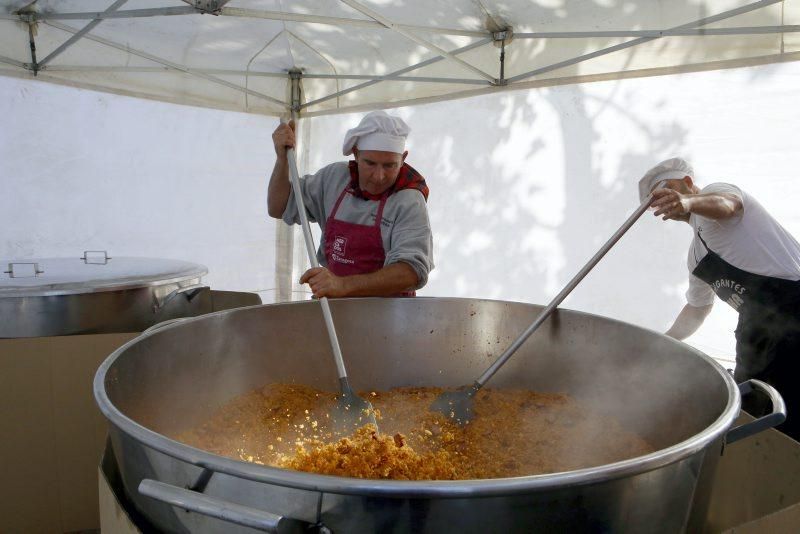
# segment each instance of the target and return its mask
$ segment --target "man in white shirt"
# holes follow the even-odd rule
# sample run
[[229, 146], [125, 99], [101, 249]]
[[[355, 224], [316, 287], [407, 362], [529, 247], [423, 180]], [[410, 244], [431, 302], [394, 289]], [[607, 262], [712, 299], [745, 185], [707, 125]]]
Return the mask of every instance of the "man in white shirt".
[[755, 378], [773, 384], [787, 403], [787, 422], [777, 428], [795, 439], [800, 439], [800, 396], [796, 382], [800, 377], [800, 252], [800, 245], [754, 198], [733, 184], [713, 183], [701, 189], [694, 182], [694, 171], [688, 162], [680, 158], [671, 158], [652, 168], [638, 183], [641, 202], [652, 192], [655, 215], [667, 220], [684, 221], [692, 227], [694, 238], [689, 250], [687, 262], [690, 278], [687, 303], [666, 334], [683, 340], [697, 330], [711, 310], [715, 294], [734, 308], [740, 314], [736, 334], [737, 346], [735, 378], [739, 381]]

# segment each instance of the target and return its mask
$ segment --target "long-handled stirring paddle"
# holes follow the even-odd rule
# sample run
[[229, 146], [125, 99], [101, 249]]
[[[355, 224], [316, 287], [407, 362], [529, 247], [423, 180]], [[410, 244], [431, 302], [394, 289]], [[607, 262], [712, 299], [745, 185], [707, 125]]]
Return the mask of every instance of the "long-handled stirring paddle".
[[[338, 374], [341, 393], [331, 416], [332, 420], [332, 434], [337, 435], [349, 435], [356, 429], [366, 424], [371, 423], [377, 426], [374, 409], [371, 403], [355, 394], [349, 383], [340, 347], [328, 301], [326, 297], [320, 297], [319, 301], [321, 306]], [[287, 148], [287, 155], [290, 178], [303, 232], [305, 244], [310, 264], [315, 268], [320, 266], [316, 256], [313, 240], [301, 190], [295, 156], [294, 148]]]
[[472, 405], [474, 396], [527, 339], [552, 313], [556, 308], [625, 233], [647, 209], [652, 201], [652, 193], [623, 224], [617, 231], [541, 312], [531, 324], [495, 361], [473, 384], [462, 387], [455, 391], [442, 393], [431, 405], [431, 410], [441, 412], [450, 417], [460, 424], [466, 424], [473, 418]]

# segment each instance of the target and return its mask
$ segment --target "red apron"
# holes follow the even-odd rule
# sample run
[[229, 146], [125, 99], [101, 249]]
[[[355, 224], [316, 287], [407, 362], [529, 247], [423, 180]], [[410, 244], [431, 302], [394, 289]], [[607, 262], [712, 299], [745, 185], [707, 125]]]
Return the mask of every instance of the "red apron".
[[[388, 196], [382, 196], [373, 225], [365, 225], [350, 223], [335, 219], [336, 214], [341, 203], [346, 194], [350, 193], [349, 187], [345, 186], [337, 200], [331, 213], [326, 222], [326, 226], [324, 235], [325, 243], [324, 251], [327, 262], [327, 267], [335, 276], [346, 276], [371, 273], [383, 268], [386, 257], [382, 241], [381, 226], [382, 215]], [[415, 291], [401, 293], [394, 296], [415, 296]]]

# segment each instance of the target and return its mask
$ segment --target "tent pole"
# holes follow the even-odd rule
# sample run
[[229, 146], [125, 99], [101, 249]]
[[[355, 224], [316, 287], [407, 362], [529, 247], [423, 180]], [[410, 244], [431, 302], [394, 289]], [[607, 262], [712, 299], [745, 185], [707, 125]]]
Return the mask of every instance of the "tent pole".
[[39, 66], [37, 62], [36, 53], [36, 49], [34, 31], [34, 25], [37, 23], [29, 21], [28, 23], [29, 43], [31, 54], [31, 68], [35, 77], [38, 74]]
[[496, 85], [501, 86], [505, 86], [507, 83], [505, 79], [505, 51], [506, 41], [511, 42], [512, 32], [511, 28], [505, 28], [505, 29], [493, 32], [492, 35], [495, 47], [499, 42], [500, 54], [500, 73]]
[[28, 29], [29, 45], [31, 57], [31, 64], [24, 64], [24, 68], [28, 69], [33, 71], [34, 76], [38, 75], [39, 67], [36, 55], [36, 46], [35, 39], [37, 22], [35, 9], [30, 4], [17, 12], [20, 22], [27, 23]]
[[[300, 169], [306, 172], [309, 164], [308, 159], [310, 144], [310, 133], [305, 119], [300, 117], [300, 113], [303, 97], [301, 84], [303, 75], [299, 68], [289, 70], [291, 82], [290, 105], [290, 116], [295, 123], [296, 135], [295, 155]], [[291, 279], [293, 300], [304, 300], [308, 291], [299, 282], [300, 275], [312, 266], [307, 255], [300, 252], [307, 247], [302, 228], [293, 224], [291, 228], [294, 241], [293, 250], [298, 252], [293, 259], [294, 268]]]
[[[299, 276], [307, 267], [305, 256], [301, 254], [295, 255], [294, 250], [302, 250], [301, 234], [297, 232], [295, 225], [287, 225], [279, 221], [276, 226], [275, 282], [276, 288], [276, 302], [286, 302], [298, 299], [302, 291], [301, 287], [297, 282]], [[301, 128], [299, 114], [302, 98], [302, 91], [301, 82], [302, 74], [299, 69], [293, 69], [289, 71], [290, 109], [290, 118], [295, 121], [295, 153], [304, 155], [308, 152], [301, 138]], [[301, 162], [306, 159], [304, 157], [300, 157]], [[301, 165], [302, 170], [307, 165]]]
[[505, 39], [503, 39], [501, 43], [500, 64], [500, 73], [499, 84], [504, 86], [505, 82], [504, 70], [505, 54]]
[[191, 5], [199, 12], [204, 14], [219, 15], [223, 7], [230, 0], [182, 0], [183, 2]]

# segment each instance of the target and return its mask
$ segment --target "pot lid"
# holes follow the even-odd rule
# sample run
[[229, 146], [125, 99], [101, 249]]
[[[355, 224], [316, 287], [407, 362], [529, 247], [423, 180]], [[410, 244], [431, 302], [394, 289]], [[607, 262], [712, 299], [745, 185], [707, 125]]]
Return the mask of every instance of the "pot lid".
[[109, 257], [105, 251], [86, 251], [82, 257], [27, 259], [14, 260], [0, 259], [0, 297], [50, 296], [89, 293], [155, 286], [181, 282], [200, 278], [209, 272], [205, 266], [189, 262], [170, 259], [131, 257]]

